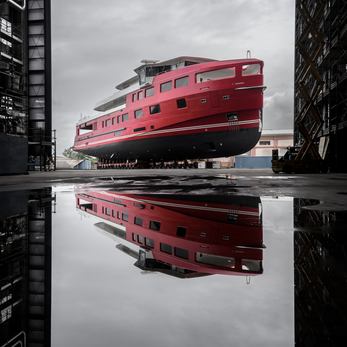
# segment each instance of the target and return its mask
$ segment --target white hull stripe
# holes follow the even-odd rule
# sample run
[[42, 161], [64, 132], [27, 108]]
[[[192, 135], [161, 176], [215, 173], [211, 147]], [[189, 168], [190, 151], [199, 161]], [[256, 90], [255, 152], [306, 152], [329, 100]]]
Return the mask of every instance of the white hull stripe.
[[[236, 121], [211, 124], [201, 125], [186, 127], [173, 128], [160, 130], [157, 130], [122, 136], [115, 137], [113, 138], [117, 140], [122, 139], [126, 139], [141, 136], [148, 136], [152, 135], [169, 133], [176, 132], [181, 132], [194, 130], [207, 129], [223, 127], [227, 127], [244, 125], [251, 124], [258, 124], [260, 119], [253, 119], [255, 120]], [[75, 147], [78, 148], [108, 142], [112, 139], [109, 138], [107, 139], [90, 142], [87, 144], [82, 144]]]
[[[200, 210], [202, 211], [217, 212], [233, 214], [253, 216], [258, 217], [260, 216], [260, 212], [255, 212], [240, 210], [235, 210], [222, 208], [203, 206], [190, 205], [184, 204], [180, 204], [168, 202], [152, 200], [144, 199], [140, 198], [136, 199], [129, 197], [121, 195], [115, 194], [110, 193], [106, 191], [102, 191], [101, 193], [110, 197], [134, 202], [143, 202], [148, 203], [154, 205], [171, 207], [175, 207], [183, 209]], [[100, 199], [100, 198], [92, 196], [88, 196], [96, 199]], [[109, 201], [109, 203], [113, 203], [113, 201]]]
[[257, 212], [246, 211], [238, 210], [227, 209], [211, 207], [201, 206], [190, 205], [171, 203], [170, 202], [156, 201], [141, 199], [141, 201], [155, 205], [171, 207], [175, 207], [183, 209], [201, 210], [202, 211], [217, 212], [233, 214], [244, 215], [259, 217], [259, 213]]

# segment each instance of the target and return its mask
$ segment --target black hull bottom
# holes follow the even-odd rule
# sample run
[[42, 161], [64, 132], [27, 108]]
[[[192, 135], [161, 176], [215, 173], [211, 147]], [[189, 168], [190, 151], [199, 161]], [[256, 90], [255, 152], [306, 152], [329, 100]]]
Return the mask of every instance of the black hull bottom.
[[158, 161], [182, 160], [189, 159], [227, 157], [244, 153], [253, 148], [259, 140], [261, 134], [256, 127], [249, 129], [242, 129], [238, 131], [231, 131], [185, 135], [160, 137], [162, 138], [135, 140], [111, 144], [88, 149], [78, 150], [82, 153], [104, 159], [110, 159], [120, 162], [128, 160], [131, 161], [136, 160], [147, 161], [151, 160]]

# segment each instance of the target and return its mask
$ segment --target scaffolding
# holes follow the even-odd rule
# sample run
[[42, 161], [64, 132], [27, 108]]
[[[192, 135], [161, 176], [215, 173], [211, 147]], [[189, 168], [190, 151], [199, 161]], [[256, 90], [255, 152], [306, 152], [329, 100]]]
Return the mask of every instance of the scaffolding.
[[15, 173], [23, 173], [29, 170], [56, 170], [56, 137], [52, 127], [51, 67], [51, 53], [50, 0], [38, 0], [16, 1], [0, 0], [0, 158], [2, 163], [7, 163], [0, 167], [0, 174]]
[[24, 20], [24, 13], [3, 0], [0, 0], [0, 133], [4, 134], [27, 136], [27, 116], [25, 72], [25, 44], [24, 39], [25, 33], [23, 24]]
[[50, 0], [39, 1], [35, 0], [27, 0], [27, 7], [28, 45], [28, 137], [29, 153], [28, 170], [34, 170], [47, 171], [56, 169], [56, 133], [52, 128], [52, 108], [51, 85], [51, 44], [50, 21]]
[[347, 125], [347, 90], [346, 86], [347, 74], [347, 2], [343, 0], [332, 0], [328, 1], [320, 0], [296, 0], [295, 75], [294, 127], [295, 135], [295, 143], [299, 148], [296, 159], [303, 161], [312, 160], [318, 161], [323, 160], [333, 170], [347, 170], [346, 153], [344, 148]]
[[1, 307], [0, 324], [0, 346], [51, 346], [51, 257], [52, 209], [56, 203], [50, 187], [45, 189], [30, 191], [5, 192], [1, 194], [0, 211], [0, 303]]

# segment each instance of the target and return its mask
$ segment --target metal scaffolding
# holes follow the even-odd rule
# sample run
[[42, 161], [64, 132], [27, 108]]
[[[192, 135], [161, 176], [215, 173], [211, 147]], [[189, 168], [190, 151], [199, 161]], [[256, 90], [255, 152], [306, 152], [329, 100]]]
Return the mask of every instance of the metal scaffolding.
[[52, 131], [52, 107], [51, 84], [51, 49], [50, 8], [50, 0], [27, 0], [27, 7], [28, 43], [28, 111], [29, 163], [29, 170], [34, 170], [38, 168], [40, 171], [55, 170], [56, 166], [56, 136], [55, 131]]
[[24, 13], [3, 0], [0, 0], [0, 133], [4, 134], [24, 136], [27, 135], [26, 91], [25, 74], [25, 28], [23, 25], [24, 19]]
[[0, 174], [23, 173], [29, 170], [55, 170], [56, 164], [55, 133], [52, 129], [51, 65], [51, 57], [50, 0], [33, 0], [19, 1], [0, 0], [0, 151]]
[[300, 147], [295, 160], [324, 160], [329, 167], [334, 170], [343, 170], [347, 168], [344, 146], [347, 126], [347, 90], [346, 86], [347, 74], [347, 2], [343, 0], [332, 0], [328, 1], [320, 0], [296, 0], [296, 35], [295, 58], [295, 89], [294, 118], [295, 144]]
[[52, 206], [55, 202], [55, 197], [49, 188], [29, 192], [25, 191], [7, 192], [1, 194], [0, 211], [0, 302], [1, 309], [0, 322], [0, 346], [50, 346], [51, 334], [51, 250]]

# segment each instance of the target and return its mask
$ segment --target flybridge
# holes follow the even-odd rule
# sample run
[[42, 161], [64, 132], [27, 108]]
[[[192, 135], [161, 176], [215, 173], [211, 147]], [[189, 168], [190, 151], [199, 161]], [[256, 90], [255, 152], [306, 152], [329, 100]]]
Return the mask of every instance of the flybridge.
[[213, 59], [185, 56], [175, 58], [160, 62], [153, 60], [142, 60], [143, 65], [140, 66], [134, 70], [137, 75], [132, 77], [117, 85], [116, 88], [118, 91], [105, 99], [101, 100], [93, 110], [104, 112], [112, 109], [124, 107], [126, 102], [126, 95], [144, 86], [151, 84], [154, 76], [173, 70], [174, 70], [191, 65], [206, 62], [214, 61]]

